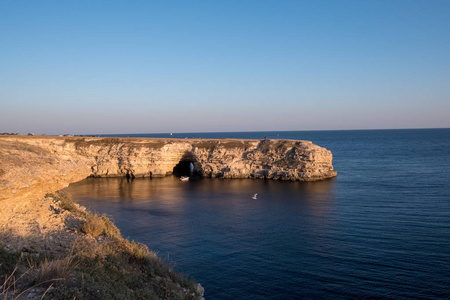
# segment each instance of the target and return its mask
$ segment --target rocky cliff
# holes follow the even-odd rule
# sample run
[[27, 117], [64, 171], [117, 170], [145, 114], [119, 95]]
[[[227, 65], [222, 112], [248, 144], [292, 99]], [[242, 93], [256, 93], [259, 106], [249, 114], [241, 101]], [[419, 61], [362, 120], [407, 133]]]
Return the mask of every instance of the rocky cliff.
[[0, 137], [0, 147], [2, 154], [0, 161], [0, 200], [15, 197], [26, 197], [35, 194], [43, 195], [65, 187], [69, 183], [78, 181], [88, 176], [104, 177], [115, 176], [143, 177], [150, 176], [158, 177], [170, 175], [179, 167], [180, 173], [191, 165], [195, 174], [203, 176], [223, 178], [263, 178], [281, 180], [312, 181], [335, 177], [337, 172], [333, 170], [331, 152], [308, 141], [288, 140], [252, 140], [220, 139], [216, 140], [196, 139], [183, 140], [175, 139], [123, 138], [46, 137], [27, 136]]
[[[225, 178], [263, 178], [281, 180], [314, 181], [333, 177], [337, 175], [333, 169], [331, 152], [308, 141], [278, 140], [238, 140], [230, 139], [208, 140], [202, 139], [194, 140], [127, 138], [102, 138], [27, 136], [0, 136], [0, 250], [30, 254], [47, 253], [58, 256], [73, 251], [76, 240], [90, 243], [89, 249], [109, 244], [101, 237], [94, 239], [87, 234], [80, 233], [80, 224], [87, 222], [86, 216], [81, 217], [63, 207], [60, 200], [49, 194], [87, 177], [127, 176], [131, 177], [166, 176], [175, 173], [193, 173], [199, 176]], [[190, 297], [200, 299], [203, 292], [202, 288], [186, 288], [178, 284], [174, 293], [183, 295], [189, 293]], [[169, 270], [163, 275], [145, 279], [158, 285], [173, 283], [174, 273]], [[130, 245], [123, 239], [115, 243]], [[33, 297], [26, 299], [41, 299], [40, 295]], [[166, 296], [168, 290], [163, 290]]]
[[231, 139], [209, 140], [144, 139], [71, 139], [65, 140], [64, 148], [84, 157], [94, 159], [91, 164], [92, 176], [150, 176], [165, 176], [170, 175], [178, 164], [191, 161], [194, 167], [194, 172], [203, 176], [230, 178], [263, 178], [289, 180], [309, 181], [320, 180], [336, 176], [332, 163], [332, 155], [330, 151], [306, 141], [278, 140], [237, 140]]

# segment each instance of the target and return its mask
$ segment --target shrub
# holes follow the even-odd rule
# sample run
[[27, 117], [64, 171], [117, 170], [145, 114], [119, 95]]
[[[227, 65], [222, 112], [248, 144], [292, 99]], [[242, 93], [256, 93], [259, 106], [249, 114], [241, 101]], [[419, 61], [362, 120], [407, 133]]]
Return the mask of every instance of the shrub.
[[102, 215], [101, 218], [103, 219], [105, 226], [103, 234], [107, 237], [114, 240], [117, 240], [122, 238], [120, 231], [114, 224], [106, 215]]
[[101, 235], [103, 235], [111, 239], [115, 240], [121, 238], [121, 234], [119, 229], [104, 215], [100, 216], [96, 214], [90, 214], [86, 216], [86, 220], [81, 227], [81, 231], [92, 236], [96, 238]]
[[86, 219], [81, 228], [81, 231], [96, 238], [102, 234], [103, 234], [106, 228], [105, 222], [104, 221], [100, 216], [96, 215], [89, 215]]

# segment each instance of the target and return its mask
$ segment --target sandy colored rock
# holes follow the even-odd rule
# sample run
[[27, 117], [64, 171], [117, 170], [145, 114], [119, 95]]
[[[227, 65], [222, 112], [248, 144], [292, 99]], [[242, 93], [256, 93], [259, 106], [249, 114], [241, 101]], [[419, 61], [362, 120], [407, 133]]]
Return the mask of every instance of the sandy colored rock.
[[337, 176], [332, 165], [332, 155], [330, 151], [306, 141], [288, 140], [248, 140], [226, 139], [209, 140], [203, 139], [181, 140], [175, 139], [123, 138], [100, 138], [24, 136], [0, 136], [0, 200], [40, 198], [46, 194], [66, 187], [69, 183], [78, 181], [89, 176], [105, 177], [110, 176], [164, 176], [172, 174], [174, 167], [181, 161], [189, 161], [193, 163], [196, 173], [210, 177], [237, 178], [262, 178], [282, 180], [315, 181]]
[[[192, 163], [196, 173], [206, 177], [233, 178], [263, 178], [279, 180], [314, 181], [333, 177], [337, 175], [333, 169], [331, 152], [308, 141], [283, 140], [191, 139], [106, 138], [29, 136], [1, 136], [0, 141], [0, 221], [1, 245], [11, 250], [18, 250], [23, 247], [38, 251], [42, 250], [43, 245], [53, 245], [56, 250], [59, 242], [62, 250], [75, 238], [68, 227], [70, 215], [59, 210], [45, 194], [54, 192], [89, 176], [105, 177], [110, 176], [164, 176], [172, 174], [174, 167], [182, 161]], [[51, 241], [56, 236], [58, 241]]]
[[77, 233], [83, 221], [83, 219], [75, 214], [61, 208], [57, 202], [50, 196], [41, 198], [36, 201], [25, 201], [19, 205], [2, 207], [0, 215], [0, 245], [8, 251], [14, 252], [35, 253], [46, 253], [54, 255], [63, 255], [69, 252], [75, 240], [81, 237]]

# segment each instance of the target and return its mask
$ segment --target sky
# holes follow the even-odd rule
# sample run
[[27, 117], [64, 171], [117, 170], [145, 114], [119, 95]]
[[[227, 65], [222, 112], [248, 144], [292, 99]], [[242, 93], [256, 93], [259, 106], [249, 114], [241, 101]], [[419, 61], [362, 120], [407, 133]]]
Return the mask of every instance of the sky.
[[272, 1], [260, 0], [200, 1], [40, 1], [0, 0], [0, 132], [12, 132], [44, 134], [88, 134], [247, 131], [316, 130], [412, 128], [450, 128], [450, 0], [388, 0]]

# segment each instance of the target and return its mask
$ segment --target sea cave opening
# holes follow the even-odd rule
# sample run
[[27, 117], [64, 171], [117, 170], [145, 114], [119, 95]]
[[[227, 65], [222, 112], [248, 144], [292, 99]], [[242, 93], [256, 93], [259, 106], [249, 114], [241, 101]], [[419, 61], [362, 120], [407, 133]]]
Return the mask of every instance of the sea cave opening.
[[190, 177], [196, 177], [201, 176], [201, 169], [194, 156], [192, 153], [185, 153], [179, 162], [173, 169], [173, 175], [177, 177], [183, 177], [181, 176]]
[[177, 177], [186, 176], [192, 176], [193, 174], [193, 163], [195, 162], [189, 161], [181, 161], [174, 167], [173, 171], [173, 175]]

